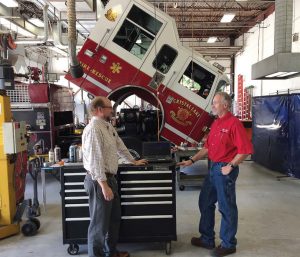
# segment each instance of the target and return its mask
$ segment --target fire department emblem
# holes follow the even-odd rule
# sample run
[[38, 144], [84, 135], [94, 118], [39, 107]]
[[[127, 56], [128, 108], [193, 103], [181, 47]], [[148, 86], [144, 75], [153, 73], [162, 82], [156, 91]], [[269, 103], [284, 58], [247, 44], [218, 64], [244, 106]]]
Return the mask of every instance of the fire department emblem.
[[112, 10], [112, 8], [111, 8], [106, 12], [105, 16], [108, 20], [114, 22], [116, 19], [118, 15], [118, 14], [117, 12]]
[[122, 68], [120, 64], [121, 63], [112, 63], [112, 66], [110, 68], [113, 74], [114, 73], [120, 73], [120, 72]]
[[179, 108], [176, 114], [174, 111], [172, 111], [170, 112], [171, 118], [177, 123], [181, 125], [186, 126], [191, 125], [192, 123], [191, 121], [187, 121], [187, 120], [191, 115], [191, 114], [187, 109], [179, 107]]

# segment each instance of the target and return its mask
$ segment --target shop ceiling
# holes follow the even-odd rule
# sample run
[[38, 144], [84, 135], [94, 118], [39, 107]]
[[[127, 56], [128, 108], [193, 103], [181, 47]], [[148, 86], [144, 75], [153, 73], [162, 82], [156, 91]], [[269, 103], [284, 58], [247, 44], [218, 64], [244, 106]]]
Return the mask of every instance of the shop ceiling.
[[[203, 0], [199, 1], [183, 0], [179, 1], [173, 0], [148, 0], [156, 7], [167, 13], [175, 19], [177, 26], [180, 39], [185, 44], [190, 46], [204, 55], [221, 56], [230, 56], [241, 50], [241, 47], [234, 46], [234, 40], [254, 26], [262, 21], [275, 10], [275, 5], [273, 0], [242, 0], [238, 1], [232, 0]], [[34, 34], [39, 35], [43, 33], [43, 29], [34, 27], [26, 22], [31, 18], [43, 19], [43, 5], [49, 4], [48, 16], [51, 25], [55, 25], [59, 20], [63, 22], [63, 27], [67, 28], [66, 19], [66, 7], [65, 0], [0, 0], [0, 17], [18, 24]], [[107, 0], [76, 0], [77, 20], [77, 29], [82, 38], [88, 37], [90, 31], [96, 23], [97, 17], [101, 3], [106, 4]], [[224, 14], [233, 14], [233, 20], [229, 22], [225, 23], [220, 22]], [[4, 5], [8, 1], [17, 2], [18, 8], [9, 8]], [[213, 38], [216, 42], [211, 44], [207, 44], [208, 38]], [[24, 37], [21, 34], [17, 37]], [[0, 20], [1, 24], [4, 22]]]

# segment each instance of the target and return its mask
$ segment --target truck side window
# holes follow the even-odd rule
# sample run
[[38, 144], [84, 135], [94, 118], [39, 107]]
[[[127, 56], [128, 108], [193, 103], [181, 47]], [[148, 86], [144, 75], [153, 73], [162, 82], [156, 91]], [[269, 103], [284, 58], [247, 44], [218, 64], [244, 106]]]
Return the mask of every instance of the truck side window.
[[137, 7], [138, 6], [133, 5], [127, 16], [115, 37], [112, 42], [114, 42], [134, 55], [141, 59], [142, 59], [145, 54], [150, 46], [155, 37], [162, 25], [162, 23], [144, 11]]
[[165, 74], [167, 73], [174, 62], [178, 54], [177, 51], [168, 45], [164, 44], [166, 45], [163, 45], [153, 62], [152, 64], [154, 68], [161, 72]]
[[200, 96], [206, 99], [209, 94], [215, 79], [215, 75], [211, 73], [207, 70], [199, 65], [191, 61], [191, 62], [187, 68], [179, 81], [180, 84], [185, 87], [189, 89]]

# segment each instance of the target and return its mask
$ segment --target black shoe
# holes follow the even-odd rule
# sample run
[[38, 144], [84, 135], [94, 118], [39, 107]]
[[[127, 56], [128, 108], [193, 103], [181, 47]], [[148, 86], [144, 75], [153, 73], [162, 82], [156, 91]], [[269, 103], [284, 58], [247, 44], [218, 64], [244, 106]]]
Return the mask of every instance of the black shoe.
[[236, 248], [227, 248], [223, 247], [220, 245], [214, 250], [213, 255], [215, 257], [219, 257], [226, 256], [232, 254], [236, 252]]
[[191, 244], [195, 246], [204, 248], [210, 250], [214, 249], [215, 247], [215, 245], [209, 245], [203, 242], [200, 238], [194, 237], [191, 240]]

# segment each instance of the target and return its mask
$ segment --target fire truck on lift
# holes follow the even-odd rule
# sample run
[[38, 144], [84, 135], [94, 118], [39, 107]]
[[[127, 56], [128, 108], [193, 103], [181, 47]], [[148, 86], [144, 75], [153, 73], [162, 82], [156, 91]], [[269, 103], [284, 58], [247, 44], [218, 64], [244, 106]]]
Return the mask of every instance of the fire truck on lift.
[[209, 114], [211, 110], [211, 101], [216, 91], [221, 90], [229, 83], [228, 78], [221, 70], [209, 63], [199, 54], [181, 44], [174, 19], [167, 14], [161, 11], [148, 2], [141, 0], [110, 0], [101, 14], [97, 23], [78, 54], [78, 59], [84, 71], [83, 77], [75, 79], [69, 74], [65, 75], [68, 80], [96, 96], [100, 95], [105, 96], [119, 104], [130, 95], [134, 94], [160, 109], [163, 117], [159, 135], [175, 143], [186, 142], [191, 144], [199, 142], [204, 135], [205, 130], [211, 125], [213, 119]]

